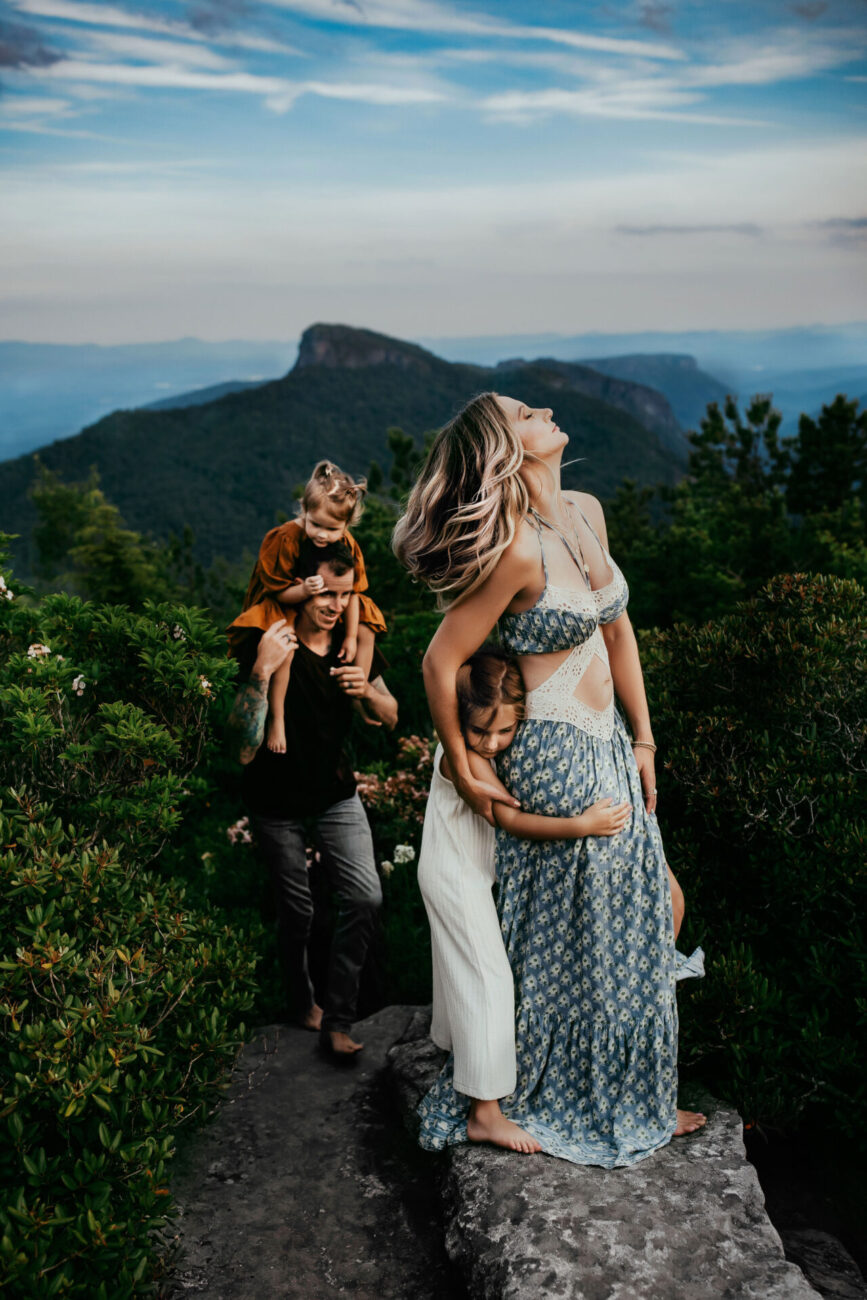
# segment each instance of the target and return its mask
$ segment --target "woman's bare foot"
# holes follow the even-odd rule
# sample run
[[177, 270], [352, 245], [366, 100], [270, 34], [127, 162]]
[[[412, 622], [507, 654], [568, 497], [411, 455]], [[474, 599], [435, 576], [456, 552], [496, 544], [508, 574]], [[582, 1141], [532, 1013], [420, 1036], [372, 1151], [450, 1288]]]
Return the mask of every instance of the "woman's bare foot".
[[286, 753], [285, 723], [282, 715], [269, 715], [266, 742], [268, 749], [276, 753]]
[[541, 1150], [540, 1143], [517, 1125], [503, 1116], [498, 1101], [472, 1101], [467, 1127], [467, 1136], [470, 1142], [486, 1142], [512, 1150], [527, 1154], [535, 1153]]
[[701, 1113], [694, 1112], [677, 1109], [677, 1125], [675, 1130], [673, 1136], [679, 1136], [688, 1134], [696, 1131], [706, 1124], [706, 1116]]
[[323, 1009], [315, 1002], [308, 1012], [301, 1018], [300, 1023], [303, 1028], [313, 1031], [319, 1031], [321, 1028]]

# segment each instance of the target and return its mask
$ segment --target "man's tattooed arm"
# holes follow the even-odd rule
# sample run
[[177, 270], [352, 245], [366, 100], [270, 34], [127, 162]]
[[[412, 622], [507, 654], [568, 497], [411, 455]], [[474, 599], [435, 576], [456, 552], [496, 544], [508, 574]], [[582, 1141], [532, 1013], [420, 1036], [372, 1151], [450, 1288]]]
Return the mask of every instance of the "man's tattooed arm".
[[238, 748], [241, 765], [251, 763], [261, 745], [264, 735], [264, 727], [268, 709], [268, 698], [269, 676], [258, 674], [254, 668], [249, 680], [241, 686], [236, 696], [232, 710], [227, 721], [227, 726], [234, 748]]

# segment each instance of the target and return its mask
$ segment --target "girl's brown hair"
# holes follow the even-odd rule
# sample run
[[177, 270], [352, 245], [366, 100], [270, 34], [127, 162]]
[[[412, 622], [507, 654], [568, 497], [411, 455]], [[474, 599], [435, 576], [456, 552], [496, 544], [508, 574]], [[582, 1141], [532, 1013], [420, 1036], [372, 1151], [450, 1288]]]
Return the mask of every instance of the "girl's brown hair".
[[336, 519], [344, 522], [348, 525], [357, 523], [362, 514], [364, 497], [367, 491], [367, 482], [366, 478], [354, 479], [329, 460], [321, 460], [315, 467], [305, 488], [302, 500], [302, 514], [317, 506], [323, 506]]
[[469, 725], [472, 715], [480, 715], [482, 721], [488, 722], [499, 706], [504, 704], [513, 707], [520, 721], [525, 713], [526, 688], [516, 659], [496, 645], [485, 645], [478, 650], [459, 668], [456, 679], [459, 719], [462, 731]]

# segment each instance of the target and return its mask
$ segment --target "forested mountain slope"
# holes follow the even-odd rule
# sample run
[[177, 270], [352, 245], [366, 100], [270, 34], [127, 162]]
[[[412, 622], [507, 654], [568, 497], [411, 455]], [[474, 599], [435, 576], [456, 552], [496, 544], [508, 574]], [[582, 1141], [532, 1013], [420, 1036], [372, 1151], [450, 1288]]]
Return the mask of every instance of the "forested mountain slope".
[[[565, 482], [607, 497], [627, 475], [643, 483], [675, 480], [683, 465], [655, 434], [626, 412], [564, 384], [562, 377], [532, 363], [491, 369], [446, 362], [417, 346], [368, 331], [318, 324], [305, 332], [296, 365], [284, 378], [204, 404], [169, 410], [118, 411], [75, 436], [46, 446], [39, 454], [43, 463], [68, 481], [83, 480], [95, 465], [107, 498], [116, 504], [130, 527], [160, 538], [189, 524], [195, 532], [197, 556], [206, 563], [218, 555], [234, 559], [255, 548], [278, 512], [292, 513], [294, 485], [306, 478], [315, 460], [327, 455], [352, 472], [365, 473], [372, 459], [385, 460], [386, 428], [396, 425], [420, 441], [425, 432], [444, 423], [472, 395], [489, 387], [536, 405], [552, 406], [562, 428], [571, 435], [567, 458], [582, 461], [566, 471]], [[34, 512], [27, 494], [35, 473], [32, 455], [0, 464], [0, 528], [21, 535], [15, 546], [16, 569], [29, 573]]]

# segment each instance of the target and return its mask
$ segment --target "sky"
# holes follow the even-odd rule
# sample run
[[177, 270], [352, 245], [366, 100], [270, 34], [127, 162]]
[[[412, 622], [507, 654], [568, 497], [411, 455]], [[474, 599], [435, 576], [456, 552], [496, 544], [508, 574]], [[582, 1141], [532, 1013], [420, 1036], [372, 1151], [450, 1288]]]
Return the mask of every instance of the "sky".
[[0, 0], [0, 339], [112, 343], [198, 338], [294, 339], [312, 321], [338, 321], [405, 337], [554, 332], [762, 328], [867, 320], [867, 0], [635, 0], [576, 3], [560, 0], [111, 0]]

